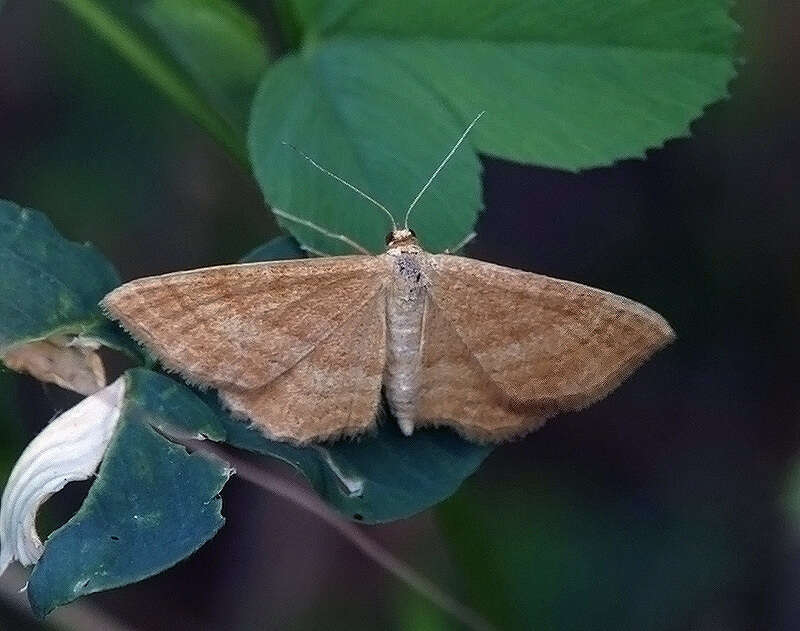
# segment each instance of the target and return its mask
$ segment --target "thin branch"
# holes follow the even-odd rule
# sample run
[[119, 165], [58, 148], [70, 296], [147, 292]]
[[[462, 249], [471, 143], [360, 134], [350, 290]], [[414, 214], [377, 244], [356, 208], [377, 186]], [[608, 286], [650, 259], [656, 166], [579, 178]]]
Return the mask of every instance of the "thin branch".
[[203, 451], [229, 462], [241, 478], [260, 488], [287, 500], [317, 516], [347, 539], [366, 556], [433, 604], [457, 619], [466, 627], [475, 631], [492, 631], [496, 628], [476, 612], [447, 593], [441, 588], [369, 537], [357, 526], [338, 514], [312, 492], [239, 458], [209, 441], [192, 441], [187, 447], [194, 450]]

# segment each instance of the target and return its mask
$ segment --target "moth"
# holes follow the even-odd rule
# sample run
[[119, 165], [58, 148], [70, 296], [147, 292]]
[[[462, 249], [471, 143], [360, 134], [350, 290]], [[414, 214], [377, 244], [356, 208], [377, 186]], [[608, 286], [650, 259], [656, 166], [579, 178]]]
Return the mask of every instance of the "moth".
[[382, 393], [403, 434], [411, 435], [415, 428], [444, 425], [473, 441], [494, 442], [525, 435], [558, 413], [582, 408], [604, 397], [656, 351], [674, 339], [673, 330], [659, 314], [637, 302], [595, 288], [447, 253], [433, 254], [424, 251], [407, 222], [413, 207], [481, 116], [474, 119], [408, 208], [404, 228], [398, 228], [389, 209], [304, 155], [314, 165], [385, 211], [393, 221], [384, 254], [372, 255], [351, 240], [274, 208], [279, 215], [347, 241], [363, 254], [211, 267], [139, 279], [122, 285], [103, 298], [103, 308], [168, 367], [196, 384], [213, 387], [232, 414], [248, 419], [269, 438], [300, 444], [360, 434], [374, 427]]

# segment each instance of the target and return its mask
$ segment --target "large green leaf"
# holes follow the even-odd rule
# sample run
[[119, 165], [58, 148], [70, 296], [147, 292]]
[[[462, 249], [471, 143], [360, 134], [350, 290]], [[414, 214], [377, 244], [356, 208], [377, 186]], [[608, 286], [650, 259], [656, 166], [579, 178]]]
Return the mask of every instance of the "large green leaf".
[[104, 40], [178, 106], [203, 126], [236, 157], [244, 161], [244, 130], [253, 94], [259, 77], [268, 63], [268, 52], [256, 21], [233, 0], [137, 0], [133, 1], [62, 0], [63, 4]]
[[[459, 132], [480, 110], [488, 111], [469, 140], [477, 151], [509, 159], [567, 169], [609, 164], [618, 159], [636, 156], [674, 136], [683, 135], [705, 105], [725, 95], [734, 70], [733, 51], [737, 27], [727, 14], [729, 0], [626, 0], [611, 3], [600, 0], [503, 0], [496, 2], [407, 1], [294, 0], [294, 11], [283, 11], [285, 29], [300, 31], [300, 48], [267, 71], [254, 104], [249, 139], [253, 168], [269, 203], [328, 229], [363, 239], [367, 247], [376, 251], [387, 225], [380, 213], [285, 151], [280, 141], [290, 141], [399, 213]], [[430, 192], [411, 221], [427, 247], [434, 250], [451, 247], [471, 230], [479, 203], [479, 172], [467, 146]], [[303, 227], [284, 222], [299, 239], [319, 249], [341, 253], [345, 248]]]
[[688, 133], [688, 123], [701, 114], [704, 106], [726, 94], [727, 83], [734, 74], [733, 55], [738, 27], [729, 15], [730, 0], [623, 0], [611, 3], [600, 0], [503, 0], [487, 3], [480, 0], [425, 2], [418, 0], [408, 2], [331, 0], [324, 2], [299, 1], [308, 37], [325, 41], [341, 37], [368, 45], [387, 57], [387, 80], [393, 67], [412, 68], [419, 79], [466, 120], [484, 108], [489, 113], [476, 130], [472, 141], [480, 151], [509, 159], [569, 169], [603, 165], [624, 157], [641, 156], [644, 150], [674, 136]]
[[252, 98], [261, 75], [267, 64], [267, 52], [258, 24], [237, 3], [226, 0], [150, 0], [139, 4], [138, 12], [160, 37], [181, 67], [189, 74], [203, 94], [234, 128], [241, 132], [246, 128]]
[[112, 265], [90, 245], [68, 241], [57, 232], [46, 216], [39, 212], [21, 207], [11, 202], [0, 200], [0, 263], [2, 267], [0, 278], [0, 354], [9, 347], [62, 334], [72, 334], [100, 339], [114, 348], [131, 349], [130, 344], [98, 310], [98, 301], [109, 291], [118, 285], [120, 281]]
[[125, 400], [119, 422], [95, 481], [79, 511], [47, 539], [43, 555], [32, 572], [28, 587], [28, 595], [34, 612], [40, 616], [83, 595], [135, 582], [164, 570], [189, 555], [211, 538], [224, 523], [218, 494], [231, 473], [227, 465], [197, 453], [189, 454], [185, 448], [169, 441], [164, 435], [206, 436], [221, 439], [225, 433], [214, 415], [191, 391], [167, 377], [141, 369], [128, 371]]
[[[381, 252], [391, 224], [385, 213], [313, 167], [282, 142], [293, 144], [387, 206], [400, 224], [406, 208], [463, 130], [462, 121], [433, 93], [420, 83], [412, 71], [390, 66], [390, 61], [372, 46], [358, 42], [331, 41], [309, 55], [290, 55], [269, 69], [255, 99], [249, 138], [250, 151], [255, 174], [270, 204], [335, 233], [355, 237], [368, 251]], [[411, 223], [428, 249], [438, 251], [453, 247], [473, 228], [480, 204], [480, 165], [474, 153], [467, 148], [457, 153], [414, 212]], [[348, 245], [294, 222], [280, 218], [282, 225], [293, 233], [300, 242], [327, 253], [354, 253]]]

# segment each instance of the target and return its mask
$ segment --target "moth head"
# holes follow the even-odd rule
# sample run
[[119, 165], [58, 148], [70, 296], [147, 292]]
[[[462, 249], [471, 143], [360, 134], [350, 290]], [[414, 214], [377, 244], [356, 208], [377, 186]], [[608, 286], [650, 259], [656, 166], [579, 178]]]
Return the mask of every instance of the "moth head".
[[415, 232], [410, 229], [402, 228], [404, 229], [394, 229], [387, 235], [385, 240], [387, 247], [391, 248], [412, 245], [417, 245], [418, 243]]

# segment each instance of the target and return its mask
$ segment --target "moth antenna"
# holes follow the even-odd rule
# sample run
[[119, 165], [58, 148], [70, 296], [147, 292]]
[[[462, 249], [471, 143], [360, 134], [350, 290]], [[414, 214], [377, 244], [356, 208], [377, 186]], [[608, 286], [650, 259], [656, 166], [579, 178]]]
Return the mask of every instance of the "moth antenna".
[[467, 127], [464, 131], [461, 136], [430, 177], [411, 203], [407, 210], [405, 217], [404, 226], [407, 231], [410, 213], [425, 192], [462, 143], [470, 131], [478, 121], [485, 113], [485, 110], [479, 113]]
[[386, 213], [390, 219], [393, 231], [397, 231], [397, 226], [394, 217], [387, 207], [382, 204], [375, 199], [320, 164], [311, 157], [290, 143], [282, 140], [282, 144], [292, 149], [315, 167], [327, 175], [331, 177], [347, 187]]
[[[276, 207], [272, 207], [272, 212], [279, 217], [286, 219], [315, 230], [327, 237], [341, 241], [356, 250], [364, 254], [373, 255], [370, 251], [345, 235], [334, 233], [312, 222], [293, 215]], [[305, 245], [302, 249], [308, 249]]]

